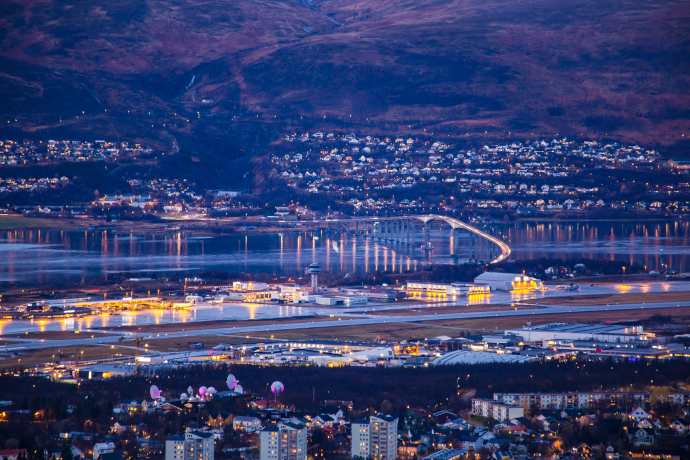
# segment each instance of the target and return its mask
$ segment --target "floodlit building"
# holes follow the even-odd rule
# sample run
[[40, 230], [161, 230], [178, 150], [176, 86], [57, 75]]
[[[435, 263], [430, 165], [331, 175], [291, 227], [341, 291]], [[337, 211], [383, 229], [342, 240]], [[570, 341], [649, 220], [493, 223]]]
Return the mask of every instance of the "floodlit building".
[[482, 284], [472, 284], [454, 283], [450, 284], [418, 282], [409, 282], [406, 286], [407, 292], [414, 293], [451, 295], [460, 296], [464, 296], [485, 294], [489, 294], [492, 289], [490, 285]]
[[267, 283], [251, 281], [246, 282], [242, 281], [233, 281], [233, 291], [249, 291], [266, 290], [269, 288]]
[[307, 452], [307, 430], [305, 426], [300, 424], [286, 423], [279, 423], [277, 426], [264, 428], [260, 433], [260, 460], [306, 460]]
[[360, 458], [364, 459], [389, 460], [395, 460], [397, 455], [397, 440], [398, 418], [391, 416], [373, 416], [363, 419], [359, 419], [352, 422], [352, 450], [351, 455], [353, 459]]
[[276, 285], [280, 291], [278, 295], [273, 298], [276, 300], [281, 300], [289, 302], [292, 302], [296, 299], [300, 299], [304, 295], [314, 294], [312, 287], [305, 287], [298, 284], [288, 284], [284, 285]]
[[477, 284], [488, 285], [497, 290], [509, 291], [520, 290], [543, 290], [543, 286], [541, 280], [524, 275], [517, 274], [490, 272], [485, 272], [475, 278], [474, 283]]

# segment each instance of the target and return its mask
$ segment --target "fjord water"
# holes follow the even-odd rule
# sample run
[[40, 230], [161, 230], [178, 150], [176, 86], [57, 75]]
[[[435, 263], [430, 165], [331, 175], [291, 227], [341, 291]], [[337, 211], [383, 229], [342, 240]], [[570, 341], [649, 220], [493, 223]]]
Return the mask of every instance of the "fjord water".
[[[461, 235], [459, 254], [452, 254], [449, 228], [432, 230], [433, 251], [424, 253], [419, 249], [424, 235], [417, 234], [417, 248], [331, 232], [319, 231], [203, 237], [182, 233], [126, 234], [120, 229], [85, 231], [48, 230], [8, 231], [0, 233], [0, 282], [17, 282], [43, 284], [65, 281], [86, 281], [93, 277], [111, 277], [115, 273], [124, 273], [132, 277], [149, 277], [177, 279], [208, 270], [221, 270], [240, 273], [267, 273], [275, 277], [300, 275], [312, 261], [319, 261], [323, 270], [335, 273], [363, 274], [383, 270], [395, 271], [417, 270], [427, 263], [454, 263], [467, 258], [467, 234]], [[484, 228], [490, 233], [503, 238], [513, 250], [510, 260], [546, 258], [615, 260], [646, 265], [649, 270], [662, 268], [662, 264], [682, 272], [690, 270], [690, 226], [688, 222], [667, 221], [663, 222], [619, 222], [551, 223], [521, 222]]]

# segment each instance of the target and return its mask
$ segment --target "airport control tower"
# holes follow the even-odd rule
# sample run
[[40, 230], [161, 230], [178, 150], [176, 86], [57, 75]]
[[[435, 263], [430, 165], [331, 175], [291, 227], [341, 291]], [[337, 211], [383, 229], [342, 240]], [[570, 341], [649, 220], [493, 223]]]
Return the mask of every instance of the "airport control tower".
[[311, 275], [311, 282], [313, 290], [313, 294], [318, 294], [318, 275], [321, 271], [319, 264], [317, 262], [313, 262], [305, 271], [305, 273]]

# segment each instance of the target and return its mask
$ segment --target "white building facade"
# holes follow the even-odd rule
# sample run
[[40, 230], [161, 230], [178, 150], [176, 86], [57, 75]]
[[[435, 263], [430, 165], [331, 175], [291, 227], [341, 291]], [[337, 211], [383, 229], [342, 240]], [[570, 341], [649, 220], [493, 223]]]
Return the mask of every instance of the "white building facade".
[[502, 422], [508, 420], [524, 416], [524, 410], [522, 406], [515, 404], [509, 404], [487, 399], [473, 398], [472, 400], [473, 414], [476, 415], [494, 419]]
[[378, 460], [395, 460], [397, 453], [397, 440], [398, 418], [390, 416], [372, 416], [365, 419], [360, 419], [352, 422], [352, 450], [351, 455], [353, 459], [360, 458], [365, 459], [370, 458]]
[[214, 460], [214, 434], [193, 430], [187, 430], [184, 436], [172, 436], [165, 440], [165, 460]]
[[214, 438], [213, 434], [194, 430], [185, 432], [185, 460], [214, 460]]
[[104, 442], [102, 443], [96, 443], [93, 448], [93, 456], [94, 460], [97, 460], [102, 454], [111, 453], [115, 451], [115, 444], [112, 442]]
[[[165, 440], [165, 460], [184, 460], [185, 452], [185, 436], [172, 436]], [[97, 459], [95, 452], [94, 448], [94, 459]]]
[[[494, 393], [494, 400], [510, 404], [518, 404], [524, 407], [543, 410], [586, 409], [607, 406], [622, 408], [640, 404], [651, 403], [651, 392], [584, 392], [578, 393]], [[667, 397], [670, 404], [683, 406], [690, 404], [690, 392], [670, 392]]]
[[277, 426], [264, 428], [260, 433], [260, 460], [306, 460], [307, 452], [307, 430], [305, 426], [300, 424], [284, 423], [279, 423]]

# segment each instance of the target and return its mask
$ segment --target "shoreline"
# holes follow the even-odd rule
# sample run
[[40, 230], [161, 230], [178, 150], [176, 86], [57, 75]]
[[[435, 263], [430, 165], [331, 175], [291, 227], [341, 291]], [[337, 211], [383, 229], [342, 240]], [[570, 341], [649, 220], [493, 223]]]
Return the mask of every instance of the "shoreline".
[[[256, 220], [208, 220], [204, 219], [196, 220], [169, 220], [165, 222], [145, 222], [131, 221], [105, 222], [91, 219], [81, 220], [42, 217], [37, 218], [14, 215], [0, 215], [0, 232], [6, 231], [57, 230], [103, 230], [122, 231], [130, 227], [128, 233], [144, 233], [187, 232], [202, 236], [219, 234], [224, 235], [230, 234], [239, 236], [255, 234], [285, 232], [296, 232], [310, 230], [309, 225], [319, 221], [294, 221], [295, 224], [300, 223], [304, 227], [259, 227], [249, 230], [236, 230], [241, 226], [257, 224]], [[497, 224], [476, 224], [488, 226], [530, 222], [571, 223], [587, 223], [664, 222], [684, 221], [676, 217], [650, 217], [649, 218], [639, 217], [612, 219], [582, 218], [552, 218], [518, 218], [513, 221], [501, 222]], [[24, 225], [2, 227], [2, 220], [7, 217], [29, 221], [38, 221], [39, 225]], [[227, 233], [223, 232], [216, 233], [210, 230], [214, 228], [229, 230]], [[189, 225], [205, 227], [209, 230], [197, 228], [182, 228]], [[178, 229], [170, 229], [177, 226], [183, 227]]]

